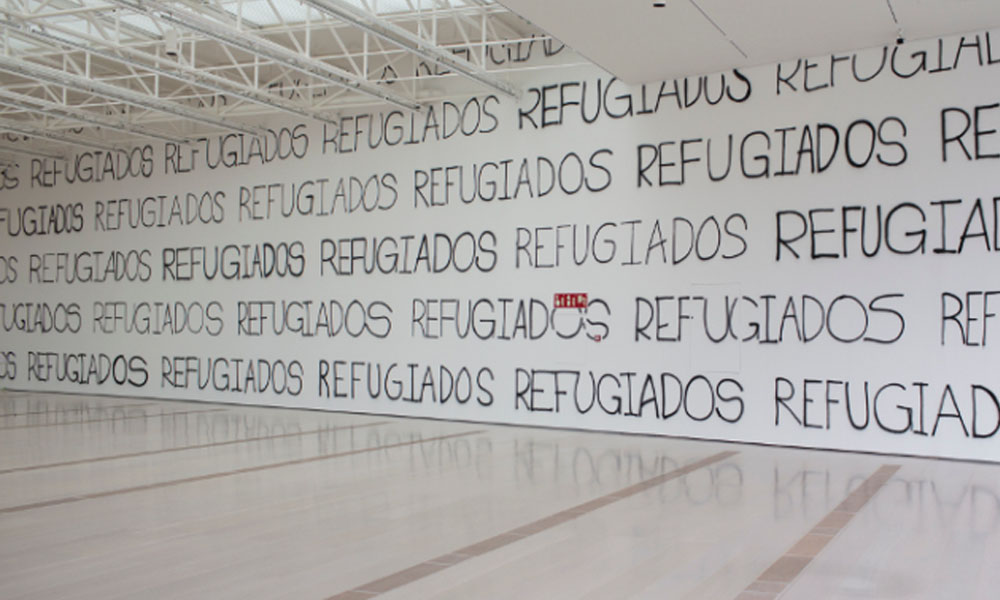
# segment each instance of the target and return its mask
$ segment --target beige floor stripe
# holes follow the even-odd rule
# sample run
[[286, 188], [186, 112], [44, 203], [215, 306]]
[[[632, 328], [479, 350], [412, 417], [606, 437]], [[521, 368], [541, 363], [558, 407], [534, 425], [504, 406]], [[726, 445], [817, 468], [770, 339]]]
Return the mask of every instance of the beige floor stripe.
[[119, 495], [192, 483], [255, 472], [325, 460], [406, 446], [416, 445], [483, 433], [482, 430], [471, 431], [408, 441], [322, 455], [242, 468], [229, 471], [220, 472], [119, 489], [60, 498], [20, 505], [0, 508], [0, 514], [11, 513]]
[[602, 507], [624, 499], [738, 454], [736, 451], [726, 451], [705, 458], [690, 464], [548, 516], [533, 522], [462, 548], [450, 553], [439, 556], [333, 596], [328, 600], [362, 600], [388, 592], [438, 572], [463, 561], [479, 556], [590, 513]]
[[91, 412], [95, 412], [125, 408], [130, 408], [153, 405], [158, 403], [152, 402], [138, 403], [117, 405], [101, 406], [97, 405], [91, 406], [63, 407], [39, 411], [32, 411], [21, 413], [0, 413], [0, 419], [40, 415]]
[[884, 465], [868, 478], [831, 512], [742, 592], [737, 596], [736, 600], [775, 600], [789, 585], [870, 500], [900, 468], [898, 465]]
[[5, 430], [30, 429], [35, 428], [69, 426], [107, 422], [118, 422], [132, 420], [158, 418], [175, 416], [226, 411], [226, 408], [214, 408], [207, 409], [184, 411], [122, 416], [99, 419], [92, 419], [73, 421], [69, 421], [54, 423], [46, 423], [19, 425], [14, 426], [0, 427], [0, 431]]
[[70, 466], [153, 455], [199, 449], [287, 438], [300, 437], [315, 434], [322, 434], [370, 427], [385, 424], [389, 421], [375, 421], [375, 422], [339, 427], [328, 427], [303, 431], [216, 442], [174, 447], [106, 456], [44, 464], [0, 469], [0, 475], [11, 473]]

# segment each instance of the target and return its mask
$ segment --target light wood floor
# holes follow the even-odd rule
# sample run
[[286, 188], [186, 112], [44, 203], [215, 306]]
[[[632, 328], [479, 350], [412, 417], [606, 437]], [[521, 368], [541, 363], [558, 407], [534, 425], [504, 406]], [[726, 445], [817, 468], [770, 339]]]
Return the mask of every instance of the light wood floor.
[[647, 437], [517, 428], [265, 408], [121, 398], [0, 392], [0, 598], [168, 598], [425, 599], [764, 599], [997, 599], [1000, 587], [1000, 465], [981, 464], [772, 448]]

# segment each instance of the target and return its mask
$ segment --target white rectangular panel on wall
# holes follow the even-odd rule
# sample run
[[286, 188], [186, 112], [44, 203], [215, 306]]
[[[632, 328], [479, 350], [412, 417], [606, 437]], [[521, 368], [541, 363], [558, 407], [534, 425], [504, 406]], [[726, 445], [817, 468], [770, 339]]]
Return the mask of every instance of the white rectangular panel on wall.
[[384, 109], [342, 114], [336, 124], [271, 121], [267, 140], [222, 133], [187, 146], [158, 143], [112, 154], [87, 152], [66, 161], [34, 159], [6, 172], [0, 197], [0, 387], [223, 401], [986, 460], [1000, 461], [1000, 35], [980, 33], [636, 87], [626, 86], [595, 69], [542, 70], [519, 82], [525, 93], [516, 100], [487, 95], [431, 104], [419, 115]]

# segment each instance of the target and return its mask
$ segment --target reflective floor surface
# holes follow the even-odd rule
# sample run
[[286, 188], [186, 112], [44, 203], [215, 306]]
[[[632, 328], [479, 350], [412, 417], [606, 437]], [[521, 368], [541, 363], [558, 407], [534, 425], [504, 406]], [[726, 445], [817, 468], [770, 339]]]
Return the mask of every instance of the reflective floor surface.
[[648, 437], [519, 428], [241, 406], [119, 398], [0, 392], [0, 598], [113, 598], [480, 599], [859, 599], [997, 599], [1000, 579], [1000, 465], [810, 451]]

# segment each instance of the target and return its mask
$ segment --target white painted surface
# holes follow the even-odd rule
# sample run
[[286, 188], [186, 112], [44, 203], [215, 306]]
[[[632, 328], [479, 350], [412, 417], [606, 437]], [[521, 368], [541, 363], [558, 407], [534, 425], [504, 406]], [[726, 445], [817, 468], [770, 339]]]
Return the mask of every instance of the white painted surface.
[[[668, 95], [654, 114], [638, 114], [654, 104], [660, 85], [630, 89], [593, 69], [536, 76], [519, 103], [482, 97], [468, 105], [480, 118], [480, 133], [427, 142], [369, 149], [364, 124], [358, 151], [336, 153], [318, 124], [269, 123], [277, 131], [291, 132], [305, 157], [216, 170], [220, 137], [181, 152], [193, 171], [165, 175], [166, 148], [150, 145], [152, 176], [109, 182], [32, 186], [31, 165], [21, 165], [19, 188], [2, 195], [8, 221], [20, 208], [80, 203], [82, 232], [9, 237], [8, 223], [0, 223], [0, 255], [17, 259], [17, 281], [3, 284], [3, 303], [78, 304], [79, 333], [24, 333], [8, 311], [1, 350], [15, 359], [16, 374], [0, 383], [6, 387], [183, 398], [721, 439], [998, 461], [997, 354], [1000, 295], [965, 295], [1000, 290], [995, 274], [996, 170], [1000, 148], [1000, 65], [967, 45], [972, 38], [996, 48], [1000, 35], [907, 44], [877, 77], [864, 84], [852, 78], [852, 65], [866, 78], [878, 68], [883, 51], [863, 51], [853, 60], [810, 59], [726, 74], [729, 96], [713, 107], [702, 97], [683, 109]], [[382, 210], [345, 212], [339, 198], [334, 215], [267, 216], [267, 187], [260, 205], [240, 207], [241, 189], [274, 184], [275, 195], [326, 177], [325, 204], [335, 199], [337, 182], [375, 177], [383, 184]], [[219, 223], [98, 231], [95, 206], [112, 200], [189, 194], [218, 196]], [[370, 304], [375, 318], [359, 337], [268, 332], [272, 322], [241, 320], [242, 302], [311, 302], [312, 323], [319, 303]], [[123, 320], [96, 321], [94, 304], [123, 301], [132, 313], [140, 302], [215, 303], [221, 334], [127, 334]], [[183, 248], [202, 246], [250, 261], [239, 245], [301, 243], [301, 276], [208, 280]], [[56, 254], [130, 251], [142, 252], [148, 281], [67, 284]], [[121, 355], [138, 367], [131, 382], [80, 385], [38, 365], [42, 352]], [[445, 205], [445, 167], [462, 167], [467, 187], [473, 170], [488, 163], [485, 190], [509, 160], [511, 196], [524, 163], [531, 183], [510, 200], [462, 202], [453, 194]], [[393, 238], [410, 273], [361, 273], [363, 261], [323, 261], [333, 250], [351, 252], [351, 239]], [[415, 302], [457, 298], [464, 310], [484, 298], [493, 304], [475, 326], [490, 339], [459, 338], [454, 323], [412, 318]], [[552, 307], [555, 293], [589, 293], [590, 308], [577, 335], [565, 340], [552, 332], [574, 332], [582, 318], [570, 309], [552, 310], [546, 333], [534, 340], [518, 322], [517, 304]], [[479, 240], [478, 267], [433, 273], [430, 255], [419, 261], [419, 239], [463, 234], [461, 257], [466, 261], [472, 237]], [[261, 359], [295, 365], [289, 391], [245, 392], [245, 361]], [[883, 246], [874, 258], [863, 257], [857, 232], [862, 206], [869, 216], [894, 214], [889, 236], [898, 253]], [[530, 172], [568, 157], [565, 186], [577, 187], [574, 156], [580, 157], [594, 192], [537, 194], [551, 179]], [[979, 160], [967, 160], [956, 142], [942, 158], [942, 110], [953, 108], [945, 132], [957, 135], [979, 106]], [[608, 112], [587, 126], [577, 105], [567, 104], [561, 125], [540, 126], [559, 117], [559, 84], [570, 102], [581, 95], [586, 82], [588, 116], [597, 85], [607, 90]], [[799, 176], [778, 176], [794, 167], [805, 127], [821, 140], [824, 171], [812, 174], [806, 155]], [[701, 324], [703, 302], [677, 297], [706, 296], [714, 336], [729, 305], [735, 322], [728, 339], [712, 343]], [[714, 183], [706, 172], [707, 139], [712, 141], [715, 175], [732, 135], [734, 164], [728, 176]], [[592, 233], [585, 263], [573, 265], [570, 226]], [[455, 376], [468, 369], [463, 402], [436, 397], [449, 388], [442, 366]], [[421, 402], [368, 396], [367, 366], [378, 382]], [[816, 253], [841, 257], [812, 259], [810, 237], [796, 237], [814, 209]], [[686, 225], [705, 232], [701, 259], [690, 249]], [[437, 179], [435, 206], [425, 205], [431, 186], [414, 191], [433, 168]], [[411, 117], [395, 114], [388, 133], [410, 135]], [[341, 150], [353, 144], [356, 115], [345, 115]], [[972, 301], [973, 313], [946, 320], [960, 299]], [[693, 91], [703, 80], [716, 95], [723, 76], [687, 80]], [[827, 327], [814, 317], [818, 305], [836, 307]], [[558, 268], [531, 268], [556, 261], [555, 229], [563, 224]], [[660, 336], [648, 310], [661, 297]], [[869, 123], [882, 134], [868, 160]], [[692, 158], [679, 186], [681, 144]], [[690, 389], [686, 410], [674, 386], [677, 380]], [[842, 139], [827, 165], [833, 126]], [[412, 116], [419, 139], [430, 116]], [[973, 154], [975, 127], [971, 125], [962, 141]], [[958, 69], [937, 72], [938, 54]], [[381, 266], [391, 267], [390, 246], [383, 246]], [[843, 145], [850, 129], [852, 145], [851, 165]], [[633, 115], [619, 119], [608, 116], [625, 111], [631, 98]], [[351, 312], [350, 329], [360, 328], [360, 312]], [[32, 271], [31, 264], [46, 259], [52, 267]], [[716, 253], [714, 226], [725, 231]], [[209, 361], [221, 368], [212, 377], [204, 373]], [[600, 386], [600, 403], [593, 402], [592, 381]], [[780, 218], [788, 245], [777, 243]], [[845, 409], [848, 384], [854, 424]], [[654, 165], [656, 147], [662, 151], [662, 170]], [[770, 333], [752, 337], [758, 322]], [[842, 234], [848, 217], [846, 259]], [[289, 314], [294, 327], [302, 305]], [[804, 318], [807, 340], [798, 339]]]
[[816, 0], [759, 0], [735, 2], [728, 0], [667, 0], [661, 8], [651, 1], [614, 4], [598, 1], [550, 0], [542, 3], [530, 0], [503, 0], [503, 4], [554, 35], [583, 55], [625, 81], [637, 83], [709, 73], [791, 59], [802, 56], [814, 56], [894, 44], [900, 29], [909, 41], [974, 31], [1000, 26], [1000, 6], [992, 0], [887, 0], [846, 0], [835, 2]]

